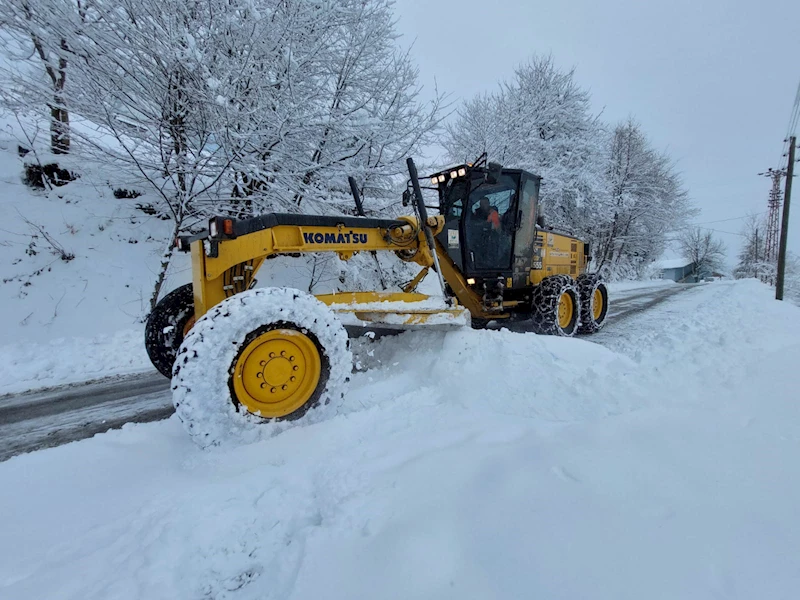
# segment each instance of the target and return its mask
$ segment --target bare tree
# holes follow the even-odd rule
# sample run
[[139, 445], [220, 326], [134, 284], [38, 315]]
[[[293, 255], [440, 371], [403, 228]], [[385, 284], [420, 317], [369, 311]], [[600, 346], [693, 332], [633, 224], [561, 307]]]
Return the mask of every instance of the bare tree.
[[726, 254], [726, 248], [723, 242], [715, 238], [712, 232], [696, 228], [691, 228], [681, 233], [678, 239], [679, 247], [684, 258], [692, 263], [693, 275], [697, 277], [724, 269]]
[[742, 227], [743, 244], [738, 256], [738, 262], [733, 273], [736, 278], [759, 278], [765, 282], [774, 282], [777, 271], [777, 265], [765, 259], [766, 235], [766, 224], [763, 218], [754, 214], [750, 214]]

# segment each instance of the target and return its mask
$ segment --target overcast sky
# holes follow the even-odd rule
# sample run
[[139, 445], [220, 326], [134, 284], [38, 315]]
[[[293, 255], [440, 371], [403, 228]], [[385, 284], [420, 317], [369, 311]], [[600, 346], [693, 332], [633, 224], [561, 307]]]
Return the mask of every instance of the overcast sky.
[[[595, 109], [610, 123], [632, 116], [641, 123], [655, 145], [673, 155], [694, 202], [703, 212], [693, 221], [721, 231], [738, 232], [743, 220], [706, 223], [766, 210], [769, 181], [756, 175], [770, 167], [777, 167], [800, 75], [800, 1], [684, 0], [653, 2], [579, 0], [540, 2], [528, 0], [431, 0], [395, 0], [402, 45], [414, 44], [413, 55], [420, 66], [422, 83], [430, 90], [435, 82], [457, 102], [482, 91], [495, 89], [499, 80], [510, 78], [516, 65], [536, 53], [551, 53], [561, 68], [576, 67], [577, 82], [591, 91]], [[800, 254], [800, 178], [794, 179], [795, 197], [789, 234], [789, 248]], [[736, 235], [719, 233], [733, 258], [742, 238]]]

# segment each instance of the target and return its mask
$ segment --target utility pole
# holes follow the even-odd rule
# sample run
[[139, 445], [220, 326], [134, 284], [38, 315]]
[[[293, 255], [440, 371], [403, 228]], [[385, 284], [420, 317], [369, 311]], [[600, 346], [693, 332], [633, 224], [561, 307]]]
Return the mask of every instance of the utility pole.
[[[768, 214], [766, 227], [764, 259], [766, 263], [775, 267], [778, 257], [780, 228], [779, 230], [779, 213], [781, 209], [782, 193], [780, 186], [782, 178], [786, 175], [785, 169], [781, 169], [775, 170], [771, 168], [764, 172], [758, 175], [769, 177], [773, 183], [769, 194], [768, 203]], [[771, 285], [775, 284], [774, 271], [770, 275], [769, 270], [763, 281]]]
[[776, 286], [776, 300], [783, 300], [785, 268], [786, 253], [791, 192], [794, 165], [795, 161], [795, 148], [797, 144], [797, 140], [795, 136], [790, 136], [789, 141], [788, 161], [784, 197], [782, 221], [781, 225], [777, 275]]

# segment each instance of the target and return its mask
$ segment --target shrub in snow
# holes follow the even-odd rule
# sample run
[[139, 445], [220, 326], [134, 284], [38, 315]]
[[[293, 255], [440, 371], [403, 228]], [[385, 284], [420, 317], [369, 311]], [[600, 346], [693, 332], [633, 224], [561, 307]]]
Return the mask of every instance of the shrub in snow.
[[24, 167], [24, 173], [23, 180], [25, 184], [34, 189], [46, 189], [50, 187], [60, 187], [78, 179], [78, 175], [66, 169], [60, 167], [55, 163], [42, 164], [36, 163], [26, 163]]

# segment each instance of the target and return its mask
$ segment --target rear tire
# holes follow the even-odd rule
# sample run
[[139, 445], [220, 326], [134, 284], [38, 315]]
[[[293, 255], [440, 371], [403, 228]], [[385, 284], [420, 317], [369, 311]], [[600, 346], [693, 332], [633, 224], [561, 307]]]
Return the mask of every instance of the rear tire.
[[600, 330], [604, 325], [608, 312], [608, 291], [606, 286], [599, 275], [595, 273], [581, 275], [576, 279], [581, 301], [581, 321], [578, 333], [592, 334]]
[[544, 278], [540, 284], [534, 287], [532, 297], [531, 318], [534, 330], [539, 334], [572, 337], [578, 329], [581, 310], [580, 296], [575, 282], [569, 275], [554, 275]]
[[175, 359], [188, 327], [194, 317], [193, 292], [192, 284], [187, 284], [175, 289], [161, 299], [150, 314], [147, 320], [145, 328], [145, 347], [152, 364], [165, 377], [170, 378]]
[[173, 401], [178, 416], [196, 443], [202, 447], [221, 445], [229, 441], [246, 443], [261, 439], [275, 429], [264, 426], [271, 422], [293, 421], [304, 417], [304, 422], [319, 421], [337, 410], [352, 371], [352, 360], [347, 333], [335, 314], [317, 298], [296, 289], [267, 288], [246, 291], [232, 296], [214, 307], [196, 323], [181, 345], [172, 376]]

